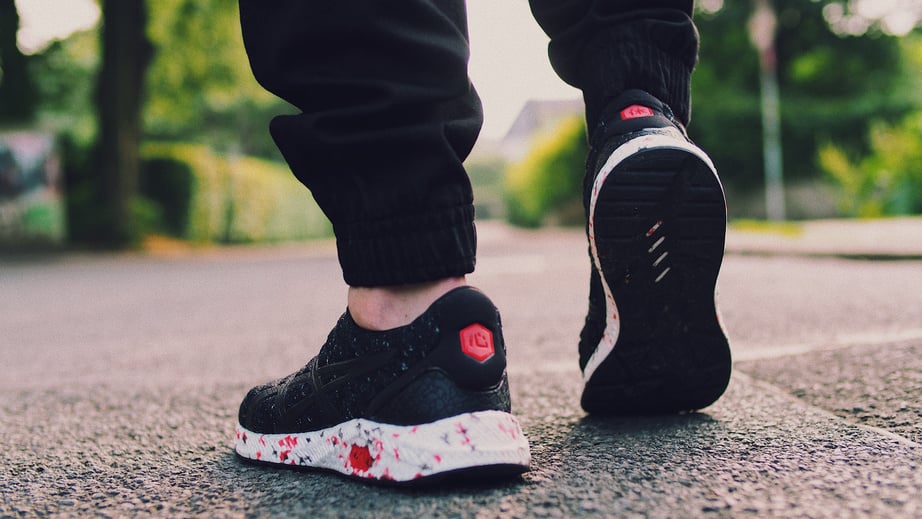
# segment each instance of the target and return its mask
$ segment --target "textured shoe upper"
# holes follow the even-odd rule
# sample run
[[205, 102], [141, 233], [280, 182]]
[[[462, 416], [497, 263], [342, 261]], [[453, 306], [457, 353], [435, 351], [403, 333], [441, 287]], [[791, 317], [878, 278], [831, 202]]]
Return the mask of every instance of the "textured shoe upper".
[[[465, 287], [446, 294], [411, 324], [384, 332], [370, 331], [359, 327], [347, 312], [341, 317], [317, 356], [297, 372], [271, 383], [253, 388], [240, 406], [239, 423], [250, 431], [264, 433], [302, 432], [321, 429], [358, 417], [377, 419], [393, 423], [425, 417], [433, 420], [448, 412], [466, 412], [488, 408], [508, 408], [508, 390], [505, 385], [505, 352], [498, 312], [486, 296], [474, 289]], [[449, 393], [454, 403], [445, 409], [417, 409], [426, 400], [425, 393]]]

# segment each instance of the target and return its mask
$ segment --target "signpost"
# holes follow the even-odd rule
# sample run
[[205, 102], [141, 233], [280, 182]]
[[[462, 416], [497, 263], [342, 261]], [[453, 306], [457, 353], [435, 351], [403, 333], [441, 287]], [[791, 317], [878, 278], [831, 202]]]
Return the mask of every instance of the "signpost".
[[760, 67], [763, 133], [763, 152], [766, 198], [767, 219], [774, 221], [781, 221], [786, 219], [783, 177], [780, 104], [777, 71], [777, 57], [775, 45], [775, 39], [777, 32], [777, 17], [769, 0], [754, 0], [755, 10], [749, 22], [750, 36], [760, 56]]

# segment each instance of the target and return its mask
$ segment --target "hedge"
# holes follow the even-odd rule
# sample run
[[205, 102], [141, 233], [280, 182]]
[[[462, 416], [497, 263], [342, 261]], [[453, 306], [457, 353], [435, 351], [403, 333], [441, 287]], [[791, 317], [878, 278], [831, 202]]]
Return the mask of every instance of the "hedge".
[[307, 190], [283, 164], [256, 158], [221, 155], [203, 145], [170, 143], [150, 143], [142, 147], [144, 165], [141, 182], [141, 194], [161, 208], [161, 225], [168, 234], [193, 241], [230, 243], [281, 241], [332, 236], [332, 227]]
[[536, 227], [549, 223], [576, 225], [584, 221], [582, 206], [582, 185], [587, 148], [585, 124], [579, 116], [563, 120], [552, 132], [538, 136], [530, 153], [520, 162], [512, 166], [507, 172], [505, 185], [506, 217], [511, 224], [527, 227]]

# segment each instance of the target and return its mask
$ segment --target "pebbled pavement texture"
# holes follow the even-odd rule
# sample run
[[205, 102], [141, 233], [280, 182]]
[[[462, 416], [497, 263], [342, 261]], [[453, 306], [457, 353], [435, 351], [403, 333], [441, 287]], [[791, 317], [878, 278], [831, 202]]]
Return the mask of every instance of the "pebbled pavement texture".
[[918, 444], [922, 444], [922, 373], [919, 369], [918, 359], [922, 358], [922, 340], [878, 345], [864, 345], [829, 351], [821, 351], [781, 358], [739, 363], [737, 367], [788, 392], [813, 406], [828, 410], [838, 416], [853, 422], [884, 429], [902, 436]]
[[506, 328], [514, 406], [533, 445], [533, 469], [520, 478], [501, 482], [477, 481], [413, 490], [364, 485], [326, 474], [248, 466], [231, 452], [236, 407], [248, 387], [296, 370], [314, 353], [346, 303], [333, 248], [327, 243], [274, 247], [195, 250], [163, 255], [2, 257], [0, 263], [0, 517], [174, 516], [261, 517], [916, 517], [922, 513], [922, 447], [919, 443], [922, 318], [922, 262], [911, 260], [879, 262], [810, 257], [728, 255], [721, 279], [720, 298], [738, 363], [728, 392], [715, 406], [689, 415], [611, 419], [586, 416], [578, 407], [580, 384], [574, 348], [585, 310], [589, 265], [581, 232], [568, 230], [520, 231], [489, 223], [481, 225], [481, 260], [471, 281], [485, 290], [501, 308]]

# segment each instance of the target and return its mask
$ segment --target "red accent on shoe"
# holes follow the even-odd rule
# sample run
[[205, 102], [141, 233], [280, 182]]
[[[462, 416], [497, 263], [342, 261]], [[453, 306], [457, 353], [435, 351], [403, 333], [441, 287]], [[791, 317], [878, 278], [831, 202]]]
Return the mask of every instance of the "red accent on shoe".
[[628, 107], [621, 111], [621, 116], [622, 120], [626, 120], [645, 117], [651, 117], [655, 114], [651, 108], [644, 106], [635, 104]]
[[353, 472], [366, 472], [370, 469], [374, 462], [369, 449], [367, 446], [352, 445], [349, 453], [348, 462], [349, 466], [353, 469]]
[[493, 337], [492, 332], [481, 324], [476, 323], [468, 326], [460, 331], [460, 336], [461, 348], [464, 354], [479, 362], [483, 362], [492, 357], [495, 353]]

